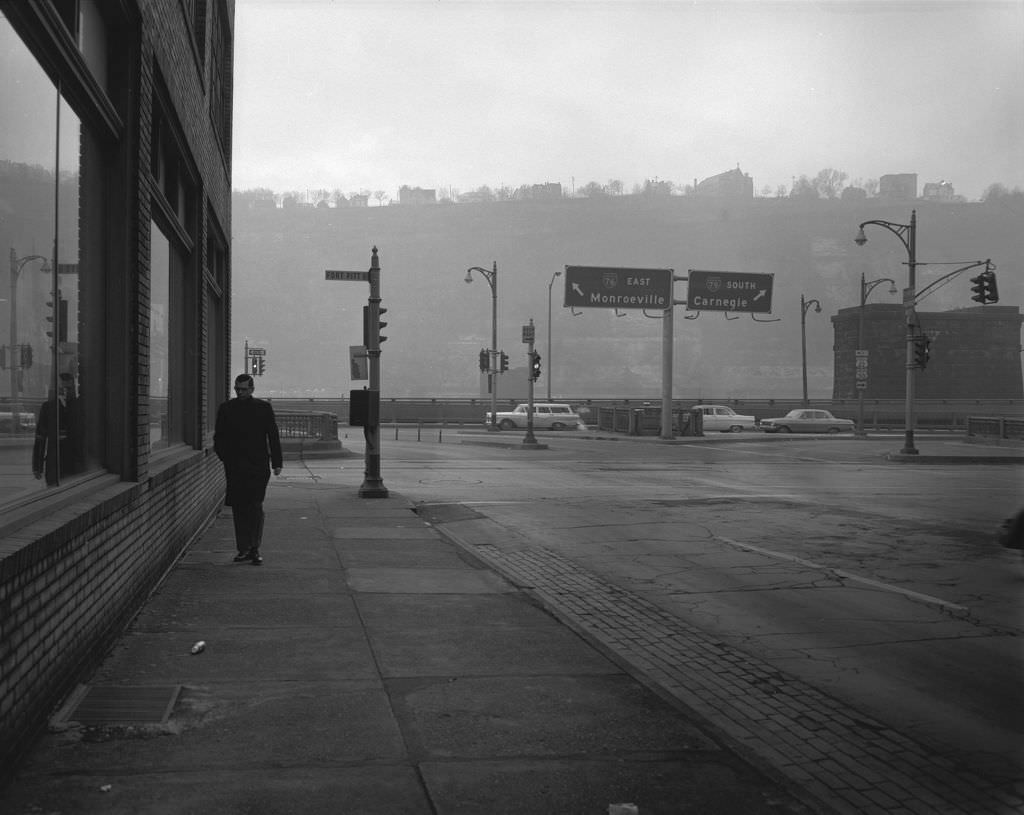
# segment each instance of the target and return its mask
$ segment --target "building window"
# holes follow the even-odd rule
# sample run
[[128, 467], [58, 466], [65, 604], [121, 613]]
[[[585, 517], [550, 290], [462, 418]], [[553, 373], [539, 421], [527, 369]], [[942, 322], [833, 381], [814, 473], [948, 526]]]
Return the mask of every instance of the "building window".
[[155, 223], [151, 225], [150, 286], [149, 353], [150, 437], [151, 449], [158, 449], [168, 446], [172, 438], [169, 404], [171, 389], [170, 277], [171, 257], [170, 241]]
[[100, 469], [105, 435], [103, 422], [87, 420], [102, 400], [104, 389], [99, 334], [104, 323], [103, 303], [95, 298], [104, 288], [103, 274], [105, 185], [100, 143], [67, 103], [5, 18], [0, 17], [0, 107], [4, 112], [4, 126], [0, 130], [0, 241], [7, 269], [0, 273], [0, 460], [0, 466], [7, 475], [0, 483], [0, 508], [37, 497], [40, 483], [54, 487]]
[[210, 82], [209, 95], [210, 115], [216, 137], [225, 156], [230, 156], [231, 108], [231, 81], [233, 57], [231, 52], [232, 40], [225, 18], [226, 14], [222, 2], [216, 2], [213, 7], [210, 44]]
[[207, 362], [206, 379], [206, 390], [205, 431], [210, 434], [214, 428], [216, 413], [220, 403], [227, 397], [227, 352], [225, 292], [227, 250], [225, 244], [216, 234], [211, 223], [207, 257], [208, 274], [206, 280], [206, 346], [204, 358]]

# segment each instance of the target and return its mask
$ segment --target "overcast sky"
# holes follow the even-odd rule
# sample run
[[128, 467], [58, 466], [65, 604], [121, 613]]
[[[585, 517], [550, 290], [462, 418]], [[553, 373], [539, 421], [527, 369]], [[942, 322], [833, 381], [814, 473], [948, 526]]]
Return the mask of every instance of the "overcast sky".
[[268, 187], [278, 192], [309, 189], [382, 190], [394, 198], [400, 185], [459, 190], [558, 181], [567, 189], [617, 179], [630, 188], [650, 177], [685, 184], [737, 167], [752, 176], [757, 193], [829, 167], [847, 173], [850, 181], [916, 171], [920, 187], [928, 181], [950, 180], [957, 192], [975, 200], [993, 181], [1024, 188], [1024, 0], [829, 0], [825, 2], [754, 0], [662, 0], [641, 3], [620, 0], [237, 0], [235, 42], [234, 189]]

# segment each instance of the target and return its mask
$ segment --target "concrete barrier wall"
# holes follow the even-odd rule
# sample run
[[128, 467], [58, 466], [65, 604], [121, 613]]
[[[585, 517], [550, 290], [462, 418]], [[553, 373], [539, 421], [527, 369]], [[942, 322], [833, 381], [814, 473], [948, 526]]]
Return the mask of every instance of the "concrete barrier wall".
[[207, 451], [189, 451], [168, 464], [151, 466], [151, 475], [141, 483], [112, 482], [109, 486], [89, 489], [78, 502], [70, 491], [68, 504], [0, 539], [0, 783], [13, 769], [18, 755], [44, 725], [56, 704], [92, 670], [179, 555], [212, 521], [223, 502], [223, 469], [218, 459]]

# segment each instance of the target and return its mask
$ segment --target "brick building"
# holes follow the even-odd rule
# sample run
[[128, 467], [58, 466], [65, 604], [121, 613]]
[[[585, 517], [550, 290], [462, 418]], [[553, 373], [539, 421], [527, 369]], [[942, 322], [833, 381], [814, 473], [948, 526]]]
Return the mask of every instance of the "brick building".
[[[1020, 399], [1024, 396], [1020, 351], [1022, 316], [1018, 307], [987, 305], [942, 312], [916, 312], [922, 332], [931, 339], [930, 355], [926, 370], [917, 372], [915, 395], [923, 399], [999, 398]], [[868, 350], [868, 375], [863, 397], [873, 399], [892, 399], [905, 397], [906, 350], [903, 305], [868, 303], [863, 310], [863, 344], [858, 346], [861, 316], [859, 307], [841, 309], [832, 319], [834, 330], [834, 374], [833, 399], [857, 398], [855, 349]]]
[[211, 447], [216, 406], [227, 396], [229, 380], [233, 0], [76, 0], [0, 0], [0, 86], [6, 139], [0, 141], [0, 247], [9, 261], [0, 273], [0, 342], [5, 346], [0, 382], [0, 767], [0, 776], [13, 771], [17, 758], [57, 702], [83, 678], [184, 548], [209, 524], [223, 502], [223, 474]]
[[753, 198], [753, 181], [752, 177], [744, 173], [738, 168], [713, 176], [695, 184], [695, 194], [703, 196], [737, 198]]
[[420, 205], [433, 204], [437, 203], [436, 190], [417, 187], [411, 187], [404, 185], [399, 188], [399, 204], [404, 205]]

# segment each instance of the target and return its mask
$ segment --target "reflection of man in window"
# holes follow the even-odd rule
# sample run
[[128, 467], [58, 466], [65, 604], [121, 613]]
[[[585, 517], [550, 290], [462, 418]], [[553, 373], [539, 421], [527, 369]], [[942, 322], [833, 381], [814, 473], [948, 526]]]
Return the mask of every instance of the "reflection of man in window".
[[33, 452], [33, 475], [40, 480], [45, 475], [47, 486], [57, 485], [62, 478], [80, 471], [82, 462], [82, 436], [80, 424], [80, 410], [73, 377], [68, 373], [61, 373], [59, 380], [58, 393], [43, 403], [38, 414]]

